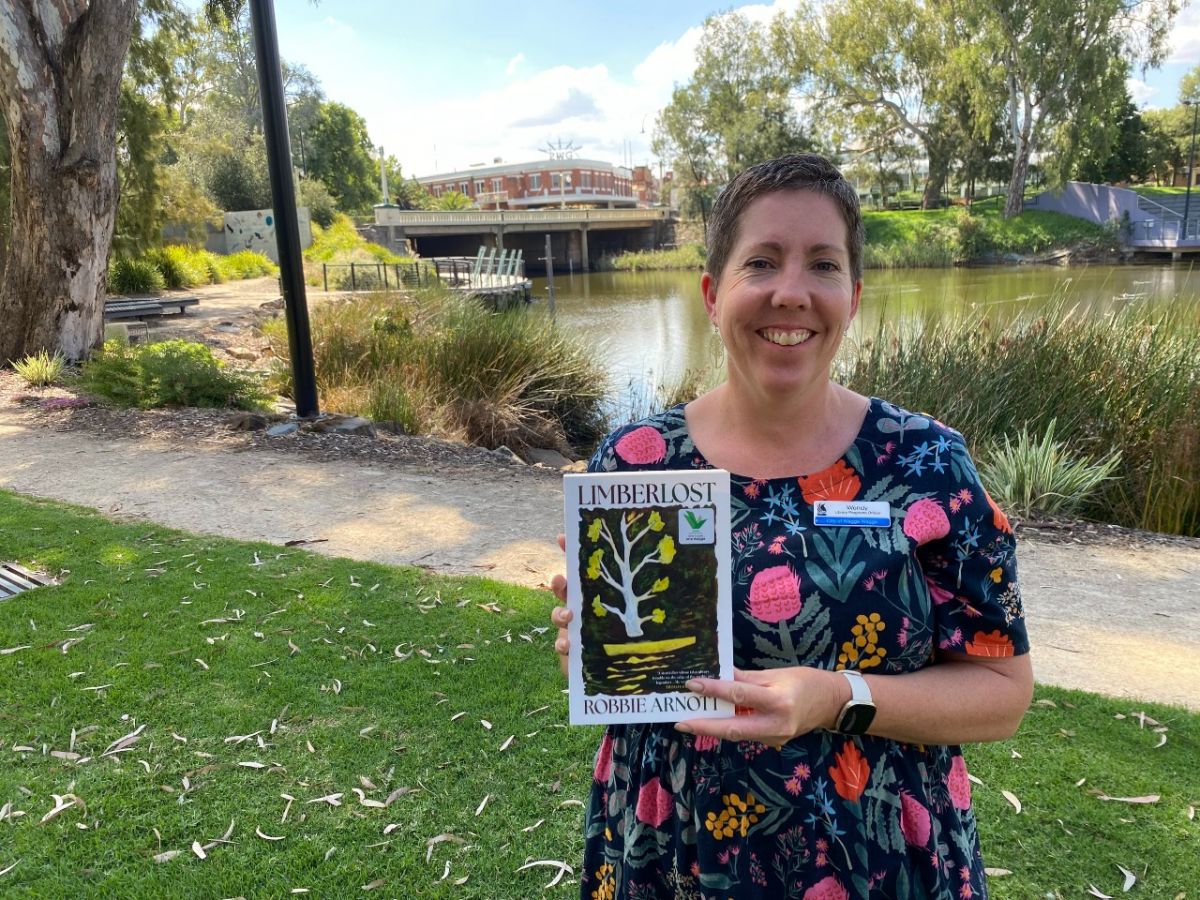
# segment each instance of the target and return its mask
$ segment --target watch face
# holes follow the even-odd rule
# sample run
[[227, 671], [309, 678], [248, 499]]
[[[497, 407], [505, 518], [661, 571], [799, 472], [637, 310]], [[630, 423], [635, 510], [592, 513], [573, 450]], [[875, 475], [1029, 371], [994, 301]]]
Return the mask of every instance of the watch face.
[[842, 733], [854, 735], [860, 735], [865, 734], [875, 715], [876, 709], [873, 703], [851, 703], [844, 708], [837, 730]]

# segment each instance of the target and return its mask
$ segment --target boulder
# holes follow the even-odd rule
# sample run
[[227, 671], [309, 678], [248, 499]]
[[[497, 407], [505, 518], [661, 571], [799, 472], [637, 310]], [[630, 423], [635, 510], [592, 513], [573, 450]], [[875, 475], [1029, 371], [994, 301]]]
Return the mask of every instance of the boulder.
[[283, 436], [293, 434], [299, 431], [299, 424], [295, 422], [284, 422], [267, 429], [266, 433], [270, 436]]
[[556, 450], [550, 449], [529, 449], [525, 454], [526, 461], [531, 464], [538, 464], [557, 469], [562, 469], [571, 465], [572, 461]]
[[502, 445], [491, 451], [497, 457], [506, 462], [521, 465], [525, 465], [525, 461], [521, 457], [508, 447]]

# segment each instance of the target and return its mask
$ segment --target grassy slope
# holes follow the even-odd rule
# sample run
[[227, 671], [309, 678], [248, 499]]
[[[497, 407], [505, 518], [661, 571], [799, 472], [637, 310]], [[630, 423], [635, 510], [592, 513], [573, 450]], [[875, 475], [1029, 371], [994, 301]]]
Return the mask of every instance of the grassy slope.
[[[581, 850], [578, 800], [586, 794], [596, 730], [565, 728], [565, 702], [545, 626], [549, 595], [482, 580], [433, 578], [413, 570], [322, 558], [302, 551], [188, 535], [143, 524], [113, 524], [90, 512], [0, 493], [0, 542], [8, 559], [70, 574], [63, 585], [14, 598], [0, 606], [0, 650], [29, 646], [0, 656], [0, 802], [27, 815], [0, 823], [0, 872], [0, 891], [7, 897], [281, 896], [300, 886], [319, 896], [356, 896], [375, 881], [387, 896], [520, 898], [542, 891], [555, 869], [516, 870], [528, 860], [558, 859], [576, 867]], [[1198, 717], [1176, 710], [1044, 688], [1013, 741], [968, 750], [989, 864], [1015, 873], [992, 879], [996, 899], [1082, 895], [1090, 883], [1113, 895], [1120, 889], [1119, 863], [1139, 874], [1141, 896], [1168, 897], [1200, 882], [1200, 823], [1187, 820], [1187, 806], [1200, 800]], [[127, 753], [97, 758], [111, 743], [144, 723], [146, 730]], [[40, 826], [56, 795], [72, 793], [85, 802]], [[223, 835], [233, 819], [233, 836], [201, 862], [188, 848]], [[1141, 709], [1168, 728], [1166, 746], [1129, 714]], [[1100, 801], [1091, 788], [1113, 796], [1162, 795], [1147, 806]], [[377, 801], [408, 787], [387, 809], [361, 806], [354, 787]], [[86, 762], [50, 755], [71, 747], [72, 729]], [[998, 791], [1010, 790], [1025, 806], [1019, 816]], [[436, 843], [427, 862], [427, 841], [445, 833], [463, 840]], [[575, 896], [569, 877], [547, 894]], [[340, 792], [340, 806], [305, 801]], [[165, 864], [151, 858], [167, 849], [183, 851]], [[283, 793], [296, 798], [285, 823]], [[83, 638], [63, 653], [63, 639]]]
[[[934, 210], [865, 211], [863, 215], [867, 241], [867, 265], [908, 266], [950, 265], [958, 255], [949, 242], [955, 232], [957, 216], [963, 211], [960, 207]], [[975, 203], [973, 212], [980, 222], [985, 258], [993, 254], [1031, 255], [1095, 240], [1105, 234], [1103, 229], [1084, 220], [1054, 212], [1030, 210], [1011, 220], [1004, 220], [1000, 214], [1002, 208], [996, 199]], [[614, 259], [614, 268], [636, 270], [683, 268], [702, 268], [704, 254], [684, 249], [623, 254]]]

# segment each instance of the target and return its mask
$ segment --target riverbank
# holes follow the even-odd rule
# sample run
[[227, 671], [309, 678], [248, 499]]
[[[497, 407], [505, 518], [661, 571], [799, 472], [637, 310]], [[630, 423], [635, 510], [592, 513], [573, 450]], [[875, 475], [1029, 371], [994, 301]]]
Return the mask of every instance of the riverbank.
[[[1012, 219], [1003, 219], [1001, 205], [995, 200], [977, 202], [969, 209], [961, 207], [931, 210], [864, 211], [866, 234], [863, 265], [869, 269], [906, 268], [931, 268], [975, 264], [1016, 264], [1062, 260], [1115, 261], [1119, 258], [1116, 232], [1077, 218], [1053, 212], [1030, 210]], [[610, 260], [613, 268], [619, 271], [703, 269], [705, 253], [700, 243], [684, 243], [672, 249], [622, 254]]]

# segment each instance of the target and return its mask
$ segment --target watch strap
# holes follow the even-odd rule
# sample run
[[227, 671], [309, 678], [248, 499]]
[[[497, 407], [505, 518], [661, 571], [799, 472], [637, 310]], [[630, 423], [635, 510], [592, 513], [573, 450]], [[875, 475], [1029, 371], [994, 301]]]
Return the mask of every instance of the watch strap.
[[852, 735], [862, 735], [866, 733], [874, 718], [876, 710], [869, 686], [860, 672], [853, 670], [839, 670], [846, 679], [851, 688], [851, 698], [843, 707], [838, 716], [835, 728], [836, 732]]

